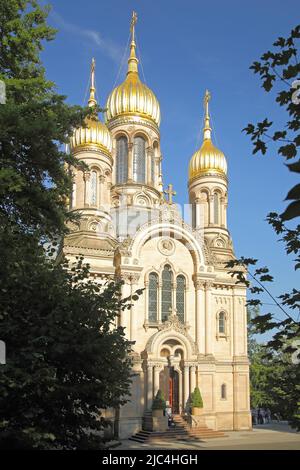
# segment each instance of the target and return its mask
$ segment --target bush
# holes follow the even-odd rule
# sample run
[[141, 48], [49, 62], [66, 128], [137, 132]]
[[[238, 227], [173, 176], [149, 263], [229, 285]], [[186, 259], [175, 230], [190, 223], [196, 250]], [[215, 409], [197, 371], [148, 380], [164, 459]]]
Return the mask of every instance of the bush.
[[166, 403], [163, 395], [161, 390], [158, 390], [158, 391], [152, 405], [152, 410], [165, 410], [166, 406]]
[[203, 408], [203, 402], [200, 390], [197, 386], [194, 391], [191, 395], [191, 406], [195, 408]]

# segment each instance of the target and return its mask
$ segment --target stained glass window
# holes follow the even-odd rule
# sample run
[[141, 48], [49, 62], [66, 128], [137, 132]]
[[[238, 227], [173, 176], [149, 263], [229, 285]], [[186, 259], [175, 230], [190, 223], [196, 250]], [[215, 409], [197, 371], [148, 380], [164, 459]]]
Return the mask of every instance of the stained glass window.
[[123, 183], [127, 181], [128, 165], [128, 147], [127, 138], [124, 136], [117, 138], [116, 147], [117, 160], [116, 171], [116, 182], [119, 183]]
[[91, 203], [92, 205], [96, 205], [97, 203], [97, 173], [96, 171], [92, 171], [91, 176]]
[[139, 136], [134, 138], [133, 159], [133, 180], [136, 182], [140, 183], [144, 183], [145, 181], [145, 155], [146, 143], [144, 138]]
[[219, 333], [225, 334], [225, 312], [220, 312], [218, 321], [218, 325]]
[[185, 304], [185, 277], [182, 275], [178, 275], [176, 281], [176, 303], [177, 315], [179, 319], [182, 323], [184, 322]]
[[168, 318], [170, 314], [172, 307], [172, 283], [173, 277], [170, 265], [166, 265], [163, 270], [162, 275], [162, 284], [161, 305], [161, 309], [162, 321], [166, 321]]
[[153, 272], [149, 274], [148, 299], [148, 316], [149, 322], [156, 322], [157, 320], [158, 298], [158, 276], [157, 274]]

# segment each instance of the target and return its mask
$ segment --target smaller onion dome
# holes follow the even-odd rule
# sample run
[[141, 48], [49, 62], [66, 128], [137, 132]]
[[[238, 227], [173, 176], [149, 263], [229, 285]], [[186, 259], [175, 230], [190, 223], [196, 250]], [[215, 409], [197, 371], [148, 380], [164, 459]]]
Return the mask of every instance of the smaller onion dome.
[[210, 99], [210, 93], [206, 90], [204, 101], [205, 107], [205, 123], [203, 131], [204, 135], [202, 146], [195, 152], [190, 161], [189, 168], [189, 180], [191, 180], [198, 176], [201, 176], [206, 173], [213, 173], [227, 175], [227, 165], [226, 158], [223, 152], [213, 145], [211, 138], [211, 134], [210, 119], [208, 107], [208, 103]]
[[[87, 117], [85, 120], [86, 127], [80, 127], [74, 130], [73, 134], [70, 140], [70, 147], [72, 151], [77, 150], [81, 147], [91, 145], [96, 146], [103, 152], [111, 156], [112, 148], [112, 139], [111, 134], [106, 125], [101, 121], [99, 119], [96, 113], [91, 117]], [[92, 59], [91, 72], [91, 79], [90, 96], [88, 102], [88, 107], [94, 107], [97, 103], [95, 96], [95, 59]]]

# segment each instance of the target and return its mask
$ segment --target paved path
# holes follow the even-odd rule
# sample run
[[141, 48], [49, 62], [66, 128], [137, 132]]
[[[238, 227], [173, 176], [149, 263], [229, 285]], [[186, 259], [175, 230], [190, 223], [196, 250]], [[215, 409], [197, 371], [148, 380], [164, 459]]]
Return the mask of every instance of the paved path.
[[116, 448], [116, 450], [129, 449], [164, 449], [175, 450], [180, 449], [203, 450], [300, 450], [300, 434], [291, 429], [286, 423], [273, 423], [269, 425], [259, 425], [254, 427], [252, 431], [242, 431], [226, 432], [227, 437], [218, 438], [199, 442], [193, 441], [178, 441], [174, 442], [166, 441], [161, 441], [156, 444], [141, 444], [127, 440], [122, 441], [122, 445]]

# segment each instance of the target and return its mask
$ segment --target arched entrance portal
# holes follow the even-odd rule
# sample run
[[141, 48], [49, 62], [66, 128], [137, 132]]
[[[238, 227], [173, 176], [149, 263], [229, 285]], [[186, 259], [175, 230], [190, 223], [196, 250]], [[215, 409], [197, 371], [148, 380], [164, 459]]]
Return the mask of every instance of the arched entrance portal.
[[171, 407], [173, 414], [177, 414], [180, 412], [179, 407], [179, 375], [177, 371], [171, 366], [165, 366], [163, 370], [160, 372], [159, 381], [159, 386], [164, 396], [166, 401], [169, 402], [169, 406]]

